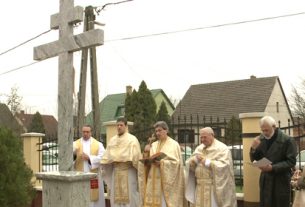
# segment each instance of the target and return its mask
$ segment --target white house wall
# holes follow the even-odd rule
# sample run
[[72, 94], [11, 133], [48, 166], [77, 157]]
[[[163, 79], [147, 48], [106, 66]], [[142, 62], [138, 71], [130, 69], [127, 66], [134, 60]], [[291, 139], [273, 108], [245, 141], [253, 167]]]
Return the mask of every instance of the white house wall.
[[[288, 120], [289, 118], [291, 122], [292, 117], [290, 115], [288, 107], [289, 107], [286, 103], [284, 95], [282, 91], [279, 83], [277, 79], [271, 95], [265, 109], [265, 113], [273, 117], [277, 122], [280, 121], [281, 125], [281, 127], [285, 127], [288, 126]], [[277, 101], [279, 104], [279, 110], [277, 113]], [[292, 121], [290, 124], [292, 125]]]

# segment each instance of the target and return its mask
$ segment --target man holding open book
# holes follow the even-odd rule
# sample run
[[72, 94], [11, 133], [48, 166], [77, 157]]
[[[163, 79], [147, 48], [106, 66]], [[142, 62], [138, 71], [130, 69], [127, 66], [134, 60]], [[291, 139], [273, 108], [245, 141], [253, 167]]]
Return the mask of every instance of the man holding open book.
[[259, 166], [261, 173], [259, 184], [260, 186], [260, 207], [290, 207], [290, 195], [291, 189], [290, 185], [291, 175], [291, 169], [295, 166], [296, 162], [296, 149], [295, 145], [294, 140], [287, 135], [283, 133], [280, 129], [276, 128], [276, 122], [273, 118], [269, 116], [264, 116], [260, 121], [260, 125], [262, 134], [254, 139], [250, 151], [250, 157], [251, 161], [259, 161], [266, 157], [271, 162], [264, 166]]
[[181, 158], [181, 153], [179, 144], [174, 140], [167, 136], [168, 130], [168, 125], [163, 121], [159, 121], [154, 125], [155, 133], [157, 140], [151, 144], [150, 153], [150, 157], [140, 160], [143, 168], [139, 172], [139, 178], [142, 200], [142, 206], [147, 207], [182, 207], [185, 205], [184, 192], [184, 181], [183, 162]]

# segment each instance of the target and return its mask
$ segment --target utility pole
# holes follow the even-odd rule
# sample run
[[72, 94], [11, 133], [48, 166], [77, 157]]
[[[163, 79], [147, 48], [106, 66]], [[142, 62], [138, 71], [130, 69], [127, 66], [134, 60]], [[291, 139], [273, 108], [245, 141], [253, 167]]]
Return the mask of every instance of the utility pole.
[[[91, 48], [86, 48], [82, 50], [81, 68], [80, 81], [78, 99], [78, 120], [77, 124], [78, 132], [78, 137], [80, 137], [82, 128], [84, 124], [85, 114], [85, 106], [86, 88], [88, 57], [88, 52], [90, 52], [90, 64], [91, 86], [92, 109], [93, 117], [93, 130], [94, 128], [93, 136], [99, 140], [100, 136], [100, 115], [99, 102], [98, 85], [97, 64], [96, 51], [96, 47], [89, 47]], [[85, 7], [85, 11], [84, 32], [91, 30], [94, 30], [95, 18], [94, 10], [92, 6]]]

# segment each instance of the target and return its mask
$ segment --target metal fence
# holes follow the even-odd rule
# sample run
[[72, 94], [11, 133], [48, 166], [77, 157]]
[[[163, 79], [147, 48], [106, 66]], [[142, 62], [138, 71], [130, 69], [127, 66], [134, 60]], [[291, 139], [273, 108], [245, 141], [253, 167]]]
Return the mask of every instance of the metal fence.
[[[200, 143], [199, 130], [204, 127], [212, 127], [215, 133], [215, 137], [222, 142], [226, 144], [230, 148], [234, 165], [234, 172], [237, 184], [243, 185], [243, 153], [241, 124], [239, 120], [233, 117], [229, 120], [225, 119], [194, 115], [190, 115], [188, 116], [180, 116], [172, 118], [169, 124], [169, 133], [171, 137], [179, 142], [181, 149], [184, 161], [189, 158], [194, 150]], [[294, 138], [296, 142], [298, 152], [296, 168], [300, 169], [304, 167], [305, 163], [305, 123], [299, 119], [296, 119], [294, 124], [290, 121], [288, 121], [288, 126], [281, 126], [280, 121], [278, 124], [282, 131]], [[57, 135], [44, 137], [39, 146], [39, 150], [42, 151], [42, 171], [58, 171], [58, 146]], [[130, 132], [134, 134], [142, 141], [140, 146], [144, 146], [147, 142], [145, 141], [155, 130], [151, 127], [135, 131]]]
[[284, 132], [293, 138], [295, 141], [297, 149], [297, 162], [295, 168], [298, 169], [303, 169], [305, 165], [305, 122], [299, 118], [294, 119], [294, 123], [290, 123], [292, 122], [288, 120], [288, 126], [284, 127], [282, 127], [280, 122], [279, 121], [278, 125], [281, 129]]
[[[227, 145], [231, 151], [233, 162], [233, 169], [237, 185], [243, 185], [243, 156], [242, 133], [242, 128], [240, 120], [234, 117], [229, 120], [227, 119], [216, 117], [210, 117], [195, 115], [182, 116], [172, 117], [169, 127], [170, 128], [169, 133], [171, 137], [177, 141], [180, 145], [184, 161], [189, 158], [194, 150], [200, 143], [199, 130], [204, 127], [212, 127], [216, 138]], [[296, 168], [299, 169], [303, 168], [305, 164], [305, 123], [298, 118], [294, 122], [294, 124], [288, 119], [288, 126], [281, 126], [281, 122], [277, 122], [280, 129], [294, 139], [296, 143], [298, 151]], [[148, 128], [137, 131], [131, 131], [141, 140], [145, 140], [154, 132], [154, 128]], [[140, 145], [145, 146], [145, 142]]]
[[[43, 152], [41, 153], [42, 167], [41, 171], [45, 172], [52, 171], [58, 171], [58, 160], [59, 162], [58, 155], [59, 149], [58, 142], [57, 133], [56, 135], [46, 136], [41, 140], [43, 141], [39, 143], [39, 150], [37, 150]], [[76, 137], [75, 135], [74, 140], [76, 140], [80, 137]]]
[[41, 143], [39, 143], [39, 151], [41, 151], [42, 169], [40, 170], [44, 172], [53, 171], [58, 171], [58, 142], [57, 135], [52, 135], [54, 136], [47, 136], [43, 138]]

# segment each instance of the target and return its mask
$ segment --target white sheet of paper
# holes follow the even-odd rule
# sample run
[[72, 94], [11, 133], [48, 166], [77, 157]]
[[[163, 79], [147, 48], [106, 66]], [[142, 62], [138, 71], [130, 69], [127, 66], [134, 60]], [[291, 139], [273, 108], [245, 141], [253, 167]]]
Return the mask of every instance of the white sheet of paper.
[[258, 167], [262, 167], [268, 165], [272, 163], [271, 161], [264, 157], [264, 158], [261, 159], [257, 161], [255, 161], [251, 163], [252, 165], [253, 166]]

